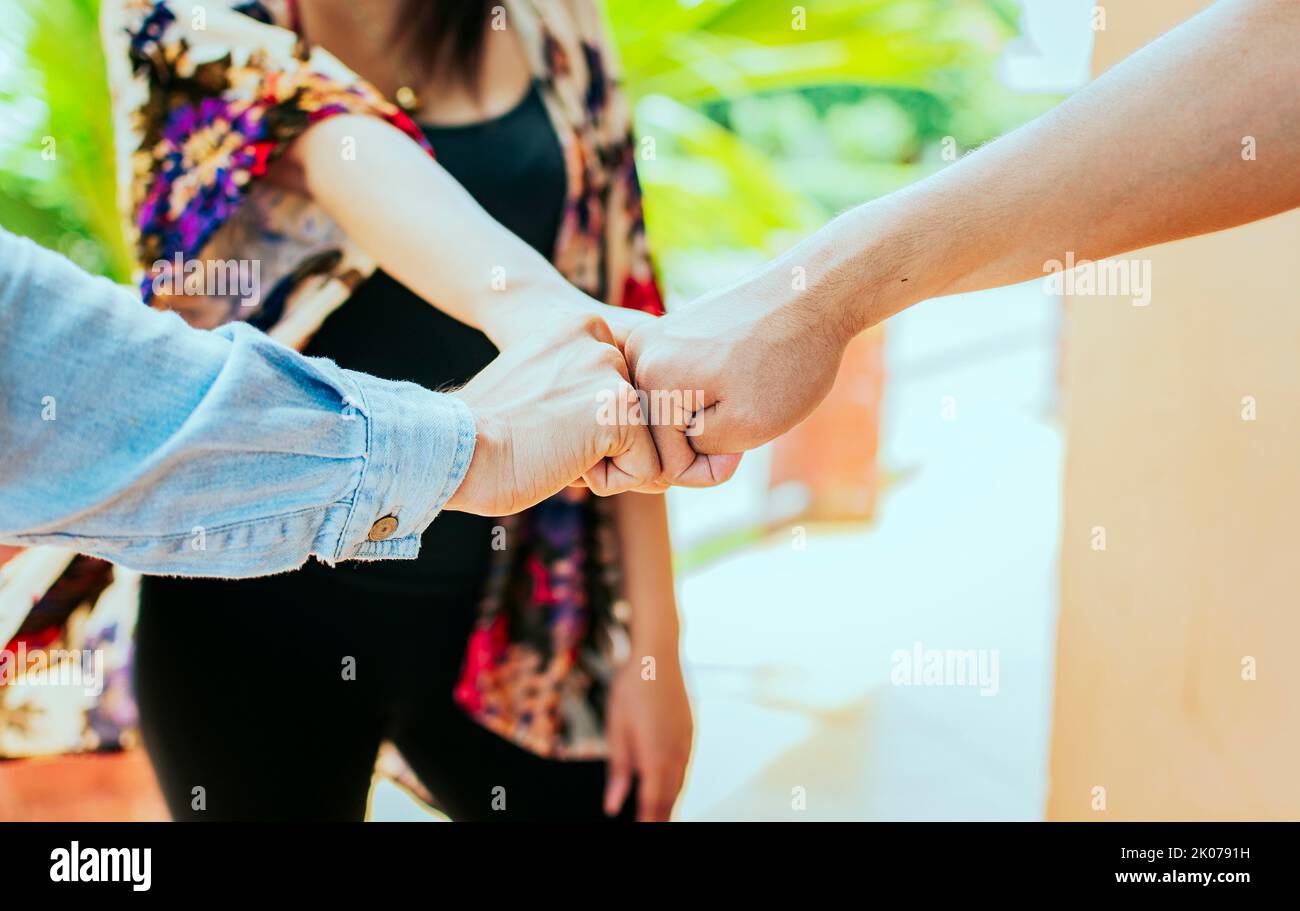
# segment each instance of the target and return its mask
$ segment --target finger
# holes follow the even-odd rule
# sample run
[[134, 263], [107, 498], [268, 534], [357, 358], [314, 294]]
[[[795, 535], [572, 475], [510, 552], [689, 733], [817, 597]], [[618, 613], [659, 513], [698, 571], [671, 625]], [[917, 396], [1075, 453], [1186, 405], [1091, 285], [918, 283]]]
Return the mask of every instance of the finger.
[[613, 346], [620, 354], [620, 360], [622, 360], [621, 352], [615, 336], [609, 325], [604, 318], [595, 314], [587, 314], [578, 323], [581, 332], [594, 338], [598, 341]]
[[675, 486], [703, 488], [717, 486], [729, 480], [735, 473], [742, 459], [742, 453], [725, 453], [723, 454], [697, 454], [692, 464], [677, 479]]
[[641, 424], [630, 429], [628, 448], [624, 452], [608, 457], [609, 469], [607, 473], [607, 480], [624, 491], [641, 488], [653, 484], [660, 476], [660, 461], [649, 429]]
[[607, 765], [607, 778], [604, 799], [604, 811], [607, 816], [617, 816], [626, 800], [631, 787], [631, 758], [622, 737], [611, 732], [609, 746], [609, 757]]
[[634, 386], [638, 362], [645, 347], [646, 339], [646, 332], [634, 330], [625, 338], [621, 340], [619, 346], [625, 358]]
[[688, 434], [690, 444], [697, 453], [714, 455], [742, 453], [764, 444], [779, 435], [779, 428], [761, 427], [762, 421], [740, 419], [737, 415], [735, 407], [729, 407], [715, 402], [695, 413]]
[[584, 473], [572, 486], [579, 486], [588, 488], [594, 494], [598, 496], [608, 496], [606, 485], [606, 477], [608, 470], [608, 460], [603, 459]]
[[671, 821], [673, 809], [684, 785], [686, 768], [686, 763], [684, 759], [676, 762], [669, 762], [666, 767], [661, 794], [661, 800], [662, 806], [660, 811], [663, 821]]
[[614, 465], [611, 459], [604, 458], [583, 474], [579, 480], [596, 496], [605, 497], [613, 496], [634, 489], [636, 485], [635, 481], [630, 482]]
[[655, 478], [632, 489], [633, 492], [652, 495], [664, 495], [673, 485], [656, 478]]
[[654, 482], [660, 475], [660, 466], [653, 440], [644, 420], [636, 390], [624, 382], [621, 392], [624, 398], [624, 407], [619, 409], [620, 419], [626, 416], [626, 423], [612, 430], [604, 458], [583, 475], [592, 491], [598, 495], [606, 496], [646, 487]]
[[643, 431], [644, 441], [619, 457], [605, 457], [569, 486], [586, 486], [594, 495], [605, 497], [633, 491], [649, 493], [663, 493], [664, 486], [657, 483], [658, 463], [648, 434]]
[[718, 485], [730, 479], [738, 468], [741, 458], [739, 453], [706, 454], [695, 451], [692, 431], [695, 425], [687, 423], [681, 426], [657, 424], [651, 428], [661, 464], [661, 480], [674, 486], [695, 487], [709, 487]]
[[624, 350], [628, 367], [634, 383], [639, 387], [650, 412], [647, 416], [660, 464], [660, 476], [643, 492], [660, 493], [670, 486], [709, 487], [723, 483], [734, 474], [739, 464], [742, 446], [733, 450], [700, 452], [694, 441], [702, 426], [702, 421], [710, 419], [717, 413], [716, 400], [704, 389], [656, 388], [644, 371], [638, 370], [643, 352], [639, 335]]
[[666, 786], [668, 785], [666, 770], [662, 767], [653, 769], [641, 769], [638, 778], [638, 807], [637, 820], [643, 822], [667, 822], [671, 812], [672, 801], [667, 796]]
[[630, 372], [623, 353], [612, 341], [601, 339], [602, 344], [599, 355], [601, 366], [614, 370], [624, 384], [631, 388]]
[[677, 484], [689, 470], [688, 479], [699, 477], [699, 469], [691, 470], [697, 455], [689, 440], [695, 413], [711, 403], [702, 391], [694, 390], [643, 388], [641, 394], [649, 412], [645, 416], [650, 426], [660, 463], [660, 481], [665, 484]]
[[686, 426], [656, 421], [651, 425], [650, 430], [660, 464], [660, 480], [665, 484], [675, 484], [682, 475], [690, 469], [697, 456], [685, 434]]

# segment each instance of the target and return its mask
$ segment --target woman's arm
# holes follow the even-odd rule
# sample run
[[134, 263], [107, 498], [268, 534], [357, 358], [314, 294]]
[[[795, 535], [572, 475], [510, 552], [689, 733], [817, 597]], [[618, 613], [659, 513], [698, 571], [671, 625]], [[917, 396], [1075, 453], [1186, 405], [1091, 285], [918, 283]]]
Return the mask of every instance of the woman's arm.
[[633, 774], [638, 782], [638, 820], [667, 821], [683, 782], [693, 734], [690, 709], [679, 658], [679, 627], [673, 585], [670, 539], [664, 497], [630, 493], [615, 499], [616, 522], [631, 610], [631, 656], [612, 684], [608, 717], [610, 756], [605, 808], [609, 816], [618, 813], [629, 791]]
[[538, 252], [494, 220], [448, 172], [399, 129], [378, 118], [364, 115], [339, 115], [314, 124], [290, 145], [270, 175], [277, 183], [305, 190], [382, 268], [431, 303], [462, 322], [483, 330], [499, 348], [531, 336], [540, 322], [595, 313], [607, 321], [619, 342], [637, 325], [651, 318], [644, 314], [603, 305], [575, 288]]

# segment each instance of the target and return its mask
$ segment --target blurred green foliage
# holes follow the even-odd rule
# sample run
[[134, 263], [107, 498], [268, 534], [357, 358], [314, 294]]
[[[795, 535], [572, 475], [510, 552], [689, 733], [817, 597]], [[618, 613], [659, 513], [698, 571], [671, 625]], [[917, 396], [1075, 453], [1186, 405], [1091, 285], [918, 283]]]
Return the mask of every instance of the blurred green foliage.
[[[683, 258], [710, 251], [745, 250], [764, 255], [825, 221], [830, 213], [897, 188], [942, 165], [941, 145], [972, 149], [1040, 112], [1057, 99], [1016, 96], [998, 84], [993, 70], [1002, 47], [1017, 34], [1017, 0], [744, 0], [606, 0], [634, 103], [653, 248], [670, 273]], [[14, 0], [0, 7], [0, 224], [66, 253], [90, 270], [125, 279], [129, 267], [116, 213], [107, 90], [97, 28], [97, 0]]]
[[125, 281], [129, 274], [129, 260], [117, 211], [108, 92], [97, 23], [98, 0], [17, 0], [0, 7], [0, 102], [0, 225], [66, 254], [88, 270]]
[[647, 218], [654, 248], [671, 272], [674, 257], [710, 248], [772, 250], [820, 224], [834, 212], [897, 189], [942, 166], [945, 141], [954, 155], [986, 142], [1040, 113], [1060, 99], [1017, 95], [997, 82], [994, 66], [1007, 41], [1019, 34], [1017, 0], [805, 0], [705, 0], [657, 3], [608, 0], [609, 17], [618, 40], [628, 87], [637, 99], [637, 129], [643, 137], [640, 166], [647, 193]]

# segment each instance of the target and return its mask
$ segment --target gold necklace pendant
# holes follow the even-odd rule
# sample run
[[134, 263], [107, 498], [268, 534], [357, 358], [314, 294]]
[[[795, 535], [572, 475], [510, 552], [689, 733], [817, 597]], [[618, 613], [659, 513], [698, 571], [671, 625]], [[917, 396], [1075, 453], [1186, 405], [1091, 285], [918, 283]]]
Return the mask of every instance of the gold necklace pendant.
[[409, 114], [415, 113], [419, 107], [419, 99], [414, 89], [407, 85], [403, 85], [396, 90], [394, 98], [397, 104], [405, 111]]

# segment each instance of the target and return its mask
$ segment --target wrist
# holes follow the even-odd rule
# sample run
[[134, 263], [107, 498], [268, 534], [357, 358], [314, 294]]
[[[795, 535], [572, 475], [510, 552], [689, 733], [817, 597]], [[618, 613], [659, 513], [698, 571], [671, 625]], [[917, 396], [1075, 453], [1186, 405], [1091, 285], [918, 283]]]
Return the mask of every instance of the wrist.
[[796, 307], [810, 309], [805, 318], [822, 326], [841, 349], [855, 336], [911, 305], [943, 293], [947, 280], [942, 273], [943, 261], [931, 255], [936, 245], [915, 213], [923, 206], [923, 201], [905, 193], [898, 198], [888, 198], [857, 207], [841, 215], [782, 258], [806, 265], [806, 288], [794, 298]]
[[[445, 504], [444, 509], [481, 515], [495, 515], [496, 504], [501, 498], [502, 491], [499, 485], [502, 476], [501, 467], [508, 460], [509, 440], [496, 420], [486, 416], [472, 406], [469, 402], [465, 402], [474, 418], [476, 437], [475, 446], [469, 466], [459, 486]], [[464, 401], [460, 392], [451, 394]]]
[[[850, 211], [832, 223], [846, 250], [846, 265], [839, 263], [841, 274], [835, 274], [827, 292], [836, 316], [834, 322], [849, 339], [928, 296], [927, 289], [931, 276], [922, 264], [916, 248], [916, 236], [905, 228], [904, 213], [890, 211], [893, 206], [866, 205]], [[842, 274], [847, 268], [855, 278], [851, 279]]]
[[535, 336], [539, 325], [553, 326], [571, 312], [576, 320], [583, 313], [594, 310], [594, 304], [580, 291], [557, 275], [530, 275], [511, 281], [499, 289], [493, 289], [480, 310], [480, 327], [498, 349], [503, 350], [512, 344]]
[[811, 333], [831, 348], [842, 352], [852, 338], [873, 324], [870, 302], [878, 296], [877, 279], [872, 269], [868, 243], [871, 233], [863, 226], [859, 208], [840, 216], [756, 272], [741, 280], [739, 286], [728, 291], [727, 295], [757, 303], [764, 314], [780, 319], [800, 328], [800, 333]]

